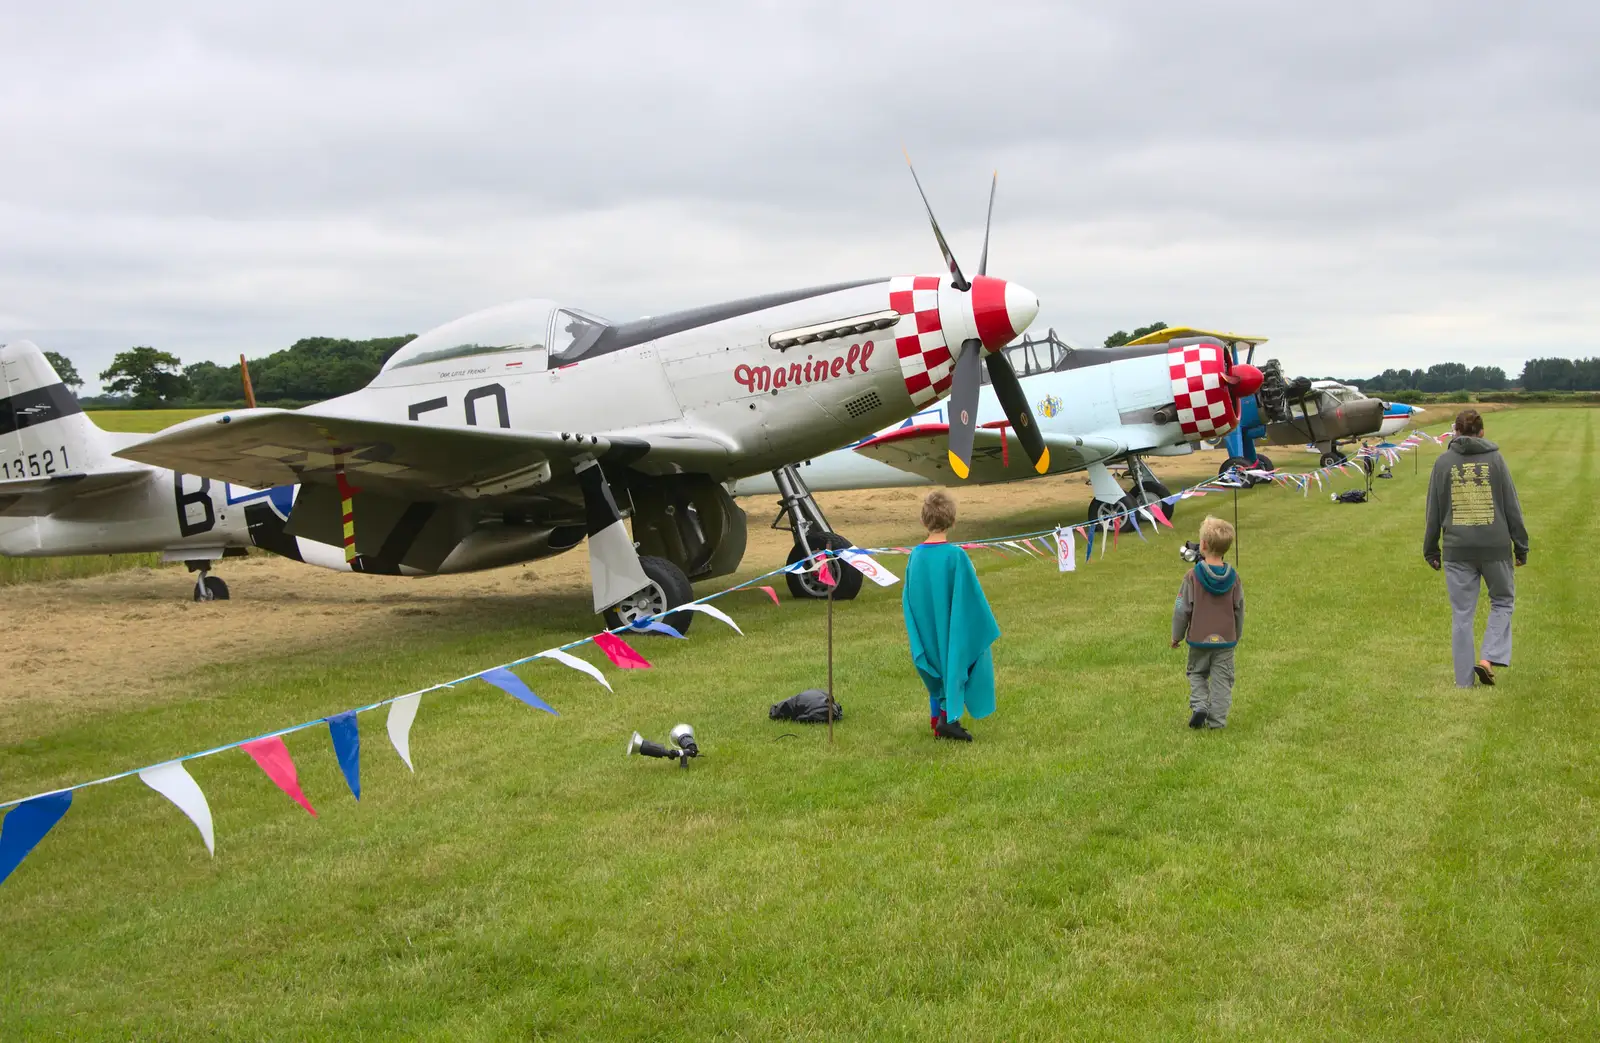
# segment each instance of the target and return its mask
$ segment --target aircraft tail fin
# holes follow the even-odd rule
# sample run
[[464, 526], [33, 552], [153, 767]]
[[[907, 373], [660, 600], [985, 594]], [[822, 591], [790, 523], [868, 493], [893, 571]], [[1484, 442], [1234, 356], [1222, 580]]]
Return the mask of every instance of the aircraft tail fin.
[[114, 460], [112, 439], [85, 414], [75, 395], [68, 389], [41, 350], [30, 341], [19, 341], [0, 346], [0, 478], [16, 479], [80, 473], [120, 462]]

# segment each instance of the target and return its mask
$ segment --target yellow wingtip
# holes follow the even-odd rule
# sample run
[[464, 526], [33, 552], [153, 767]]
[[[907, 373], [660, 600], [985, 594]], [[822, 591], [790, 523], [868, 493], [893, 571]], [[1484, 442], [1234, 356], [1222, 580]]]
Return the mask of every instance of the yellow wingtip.
[[968, 465], [964, 462], [955, 454], [947, 451], [948, 458], [951, 469], [956, 476], [963, 480], [967, 479], [970, 472]]
[[1040, 458], [1035, 464], [1036, 473], [1042, 475], [1048, 472], [1050, 464], [1050, 457], [1048, 447], [1045, 447]]

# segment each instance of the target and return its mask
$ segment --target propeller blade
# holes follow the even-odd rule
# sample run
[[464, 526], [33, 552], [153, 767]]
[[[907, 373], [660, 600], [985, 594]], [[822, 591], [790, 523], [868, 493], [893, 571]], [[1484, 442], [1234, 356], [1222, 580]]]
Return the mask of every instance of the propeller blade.
[[956, 260], [941, 231], [909, 157], [909, 152], [904, 152], [915, 183], [926, 209], [932, 228], [957, 290], [964, 291], [970, 289], [970, 284], [963, 275]]
[[989, 244], [990, 229], [994, 202], [997, 185], [997, 171], [995, 171], [991, 185], [991, 192], [986, 220], [984, 241], [977, 274], [981, 276], [986, 274], [987, 256]]
[[966, 479], [970, 472], [970, 462], [973, 446], [980, 387], [980, 361], [982, 342], [975, 338], [964, 341], [954, 369], [952, 390], [948, 405], [948, 458], [953, 473], [960, 479]]
[[987, 356], [986, 363], [996, 396], [1038, 474], [1045, 474], [1049, 468], [1049, 451], [1038, 428], [1020, 381], [1004, 351], [997, 351]]

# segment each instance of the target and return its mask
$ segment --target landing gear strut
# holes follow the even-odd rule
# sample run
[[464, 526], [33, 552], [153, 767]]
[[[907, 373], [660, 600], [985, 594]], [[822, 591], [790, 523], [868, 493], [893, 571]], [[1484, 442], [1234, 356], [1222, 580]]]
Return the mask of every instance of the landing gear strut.
[[198, 602], [206, 602], [230, 599], [230, 594], [227, 584], [221, 578], [209, 575], [213, 563], [210, 559], [185, 561], [187, 568], [192, 572], [197, 572], [198, 576], [193, 593], [193, 601]]
[[[780, 510], [771, 528], [791, 531], [794, 543], [786, 563], [792, 565], [824, 550], [842, 550], [852, 546], [849, 540], [831, 531], [825, 516], [795, 466], [791, 463], [772, 472], [780, 497]], [[815, 571], [800, 573], [786, 573], [786, 581], [791, 595], [798, 599], [826, 599], [830, 591]], [[832, 596], [837, 600], [851, 600], [859, 593], [864, 576], [854, 568], [835, 562], [829, 567], [837, 583]]]
[[1125, 493], [1103, 463], [1092, 464], [1087, 468], [1094, 494], [1089, 507], [1088, 520], [1093, 522], [1138, 508], [1159, 503], [1164, 514], [1170, 519], [1174, 513], [1175, 504], [1160, 503], [1171, 494], [1167, 486], [1159, 480], [1138, 455], [1130, 455], [1127, 459], [1129, 488]]

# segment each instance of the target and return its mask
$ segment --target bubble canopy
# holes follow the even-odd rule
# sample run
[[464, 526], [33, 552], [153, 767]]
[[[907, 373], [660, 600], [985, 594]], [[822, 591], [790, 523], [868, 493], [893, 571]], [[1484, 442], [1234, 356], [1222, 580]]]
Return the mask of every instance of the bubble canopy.
[[610, 326], [607, 320], [542, 299], [531, 299], [492, 307], [449, 322], [422, 334], [396, 352], [384, 365], [383, 372], [419, 365], [505, 353], [534, 351], [547, 352], [548, 365], [553, 368], [585, 358]]

